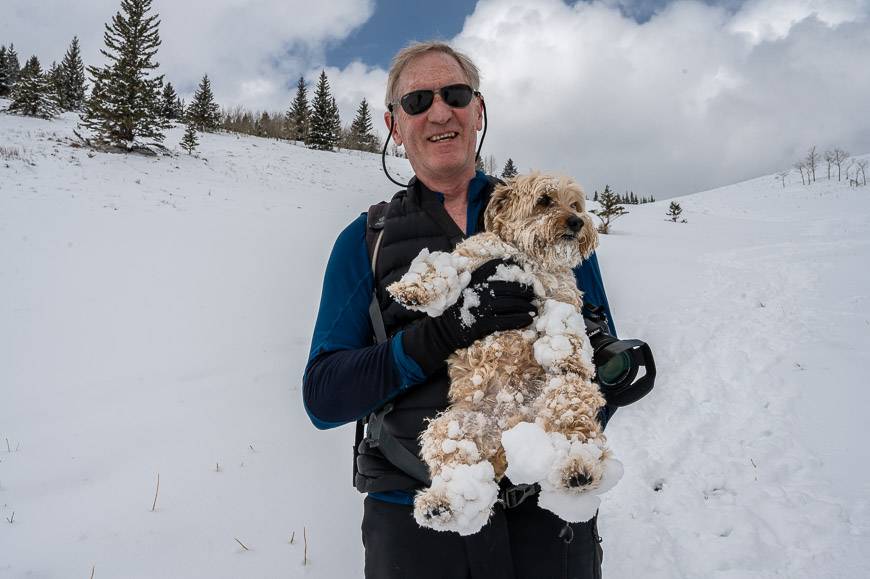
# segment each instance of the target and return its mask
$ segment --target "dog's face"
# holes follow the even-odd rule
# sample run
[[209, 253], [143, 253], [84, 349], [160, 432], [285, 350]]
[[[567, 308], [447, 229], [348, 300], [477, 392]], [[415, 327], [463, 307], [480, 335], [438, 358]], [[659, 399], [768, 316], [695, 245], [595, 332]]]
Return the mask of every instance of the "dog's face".
[[585, 195], [579, 186], [571, 179], [534, 173], [530, 175], [520, 175], [495, 189], [485, 214], [485, 228], [527, 255], [533, 260], [548, 266], [574, 267], [590, 255], [597, 245], [598, 236], [591, 217], [585, 210]]

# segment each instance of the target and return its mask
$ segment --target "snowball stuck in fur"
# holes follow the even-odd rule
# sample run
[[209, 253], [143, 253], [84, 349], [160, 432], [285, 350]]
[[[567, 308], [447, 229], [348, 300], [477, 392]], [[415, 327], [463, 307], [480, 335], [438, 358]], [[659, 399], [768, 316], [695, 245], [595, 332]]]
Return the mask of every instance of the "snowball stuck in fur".
[[513, 484], [532, 484], [545, 478], [556, 460], [556, 451], [547, 433], [536, 424], [523, 422], [502, 433], [502, 445], [505, 451], [508, 466], [505, 474]]
[[461, 292], [468, 284], [472, 274], [468, 269], [468, 258], [444, 252], [430, 252], [424, 248], [412, 262], [408, 272], [403, 276], [403, 280], [409, 282], [421, 281], [423, 286], [428, 289], [432, 299], [428, 303], [419, 305], [408, 305], [409, 309], [421, 311], [432, 317], [440, 316], [444, 311], [457, 301]]
[[[498, 495], [498, 486], [494, 479], [494, 470], [489, 462], [483, 461], [472, 465], [462, 464], [445, 468], [442, 474], [433, 477], [432, 486], [418, 496], [427, 498], [422, 505], [419, 500], [415, 503], [414, 515], [418, 524], [440, 531], [453, 531], [465, 536], [477, 533], [489, 520], [491, 509]], [[424, 509], [439, 506], [439, 514], [426, 518]], [[432, 500], [440, 500], [439, 504], [429, 504]]]

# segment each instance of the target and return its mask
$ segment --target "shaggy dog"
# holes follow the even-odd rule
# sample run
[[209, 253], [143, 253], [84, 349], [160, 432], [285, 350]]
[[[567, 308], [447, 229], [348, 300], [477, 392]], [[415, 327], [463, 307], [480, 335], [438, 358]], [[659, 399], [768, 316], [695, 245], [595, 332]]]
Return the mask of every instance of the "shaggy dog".
[[462, 319], [473, 320], [473, 307], [480, 303], [468, 285], [471, 272], [493, 258], [509, 260], [489, 280], [517, 281], [533, 286], [539, 313], [528, 329], [497, 332], [449, 356], [450, 407], [429, 422], [421, 437], [422, 457], [431, 471], [432, 485], [415, 496], [415, 518], [421, 526], [468, 535], [479, 531], [488, 520], [497, 499], [499, 480], [506, 474], [512, 483], [540, 483], [539, 504], [568, 521], [577, 522], [591, 519], [601, 502], [597, 495], [611, 488], [623, 474], [621, 464], [610, 456], [597, 416], [605, 401], [593, 381], [595, 369], [581, 311], [583, 301], [572, 270], [594, 251], [598, 237], [590, 215], [585, 210], [585, 195], [571, 179], [535, 174], [517, 177], [495, 189], [485, 213], [485, 231], [461, 242], [452, 253], [422, 251], [402, 278], [387, 289], [405, 307], [437, 316], [463, 296]]

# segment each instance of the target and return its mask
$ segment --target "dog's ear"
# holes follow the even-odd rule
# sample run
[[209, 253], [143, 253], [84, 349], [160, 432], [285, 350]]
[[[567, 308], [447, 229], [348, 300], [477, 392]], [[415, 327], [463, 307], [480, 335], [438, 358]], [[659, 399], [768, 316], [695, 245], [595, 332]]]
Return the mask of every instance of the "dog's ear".
[[510, 197], [512, 189], [506, 185], [498, 185], [492, 193], [484, 215], [484, 225], [486, 231], [494, 233], [498, 236], [504, 218], [498, 215], [502, 212]]

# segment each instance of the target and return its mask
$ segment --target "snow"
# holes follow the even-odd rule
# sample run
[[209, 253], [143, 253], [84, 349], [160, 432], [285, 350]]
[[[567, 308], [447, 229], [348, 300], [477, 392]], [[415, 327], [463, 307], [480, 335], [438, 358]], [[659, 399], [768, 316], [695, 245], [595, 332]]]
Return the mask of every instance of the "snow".
[[[350, 487], [352, 426], [322, 432], [313, 429], [301, 404], [301, 382], [326, 259], [338, 232], [368, 206], [393, 194], [374, 154], [313, 152], [287, 143], [225, 134], [201, 135], [201, 155], [164, 158], [94, 154], [68, 146], [74, 115], [48, 121], [0, 114], [0, 146], [17, 148], [22, 158], [0, 159], [0, 578], [115, 577], [361, 577], [361, 496]], [[623, 479], [600, 498], [605, 577], [686, 578], [863, 578], [869, 574], [870, 464], [864, 419], [870, 400], [863, 363], [870, 348], [870, 189], [822, 180], [804, 188], [795, 172], [783, 187], [772, 175], [679, 199], [687, 224], [667, 222], [668, 200], [629, 208], [597, 250], [619, 334], [651, 343], [659, 371], [656, 389], [645, 399], [617, 412], [607, 429], [608, 444], [625, 468]], [[407, 161], [389, 158], [391, 172], [409, 178]], [[176, 149], [184, 130], [176, 127], [166, 139]], [[303, 527], [308, 537], [308, 562], [303, 566]], [[158, 472], [161, 482], [155, 509], [151, 510]]]

